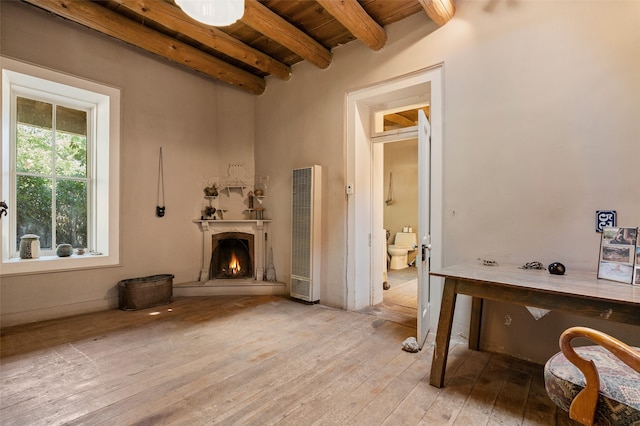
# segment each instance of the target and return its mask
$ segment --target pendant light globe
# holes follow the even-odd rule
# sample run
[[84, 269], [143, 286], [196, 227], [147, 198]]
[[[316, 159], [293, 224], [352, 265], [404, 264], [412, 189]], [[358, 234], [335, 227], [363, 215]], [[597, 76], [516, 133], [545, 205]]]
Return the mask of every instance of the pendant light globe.
[[190, 17], [202, 23], [213, 26], [227, 26], [232, 24], [242, 17], [244, 10], [244, 0], [175, 0], [175, 3]]

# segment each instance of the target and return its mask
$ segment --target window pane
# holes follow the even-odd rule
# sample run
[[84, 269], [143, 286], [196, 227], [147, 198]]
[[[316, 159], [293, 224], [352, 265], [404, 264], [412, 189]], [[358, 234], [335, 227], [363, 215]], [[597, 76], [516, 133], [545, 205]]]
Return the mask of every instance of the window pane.
[[428, 106], [419, 108], [415, 108], [403, 111], [399, 111], [394, 113], [385, 114], [383, 118], [384, 122], [384, 131], [394, 130], [409, 127], [417, 126], [418, 120], [418, 110], [422, 109], [425, 113], [426, 117], [429, 117], [430, 111], [430, 107]]
[[45, 102], [19, 97], [17, 97], [17, 122], [30, 125], [34, 127], [39, 127], [51, 130], [53, 121], [52, 110], [52, 104]]
[[16, 100], [17, 110], [17, 172], [41, 174], [50, 174], [52, 170], [52, 139], [53, 107], [51, 103], [43, 102], [24, 98], [18, 96]]
[[86, 137], [64, 132], [58, 131], [56, 143], [56, 174], [71, 177], [87, 177], [87, 150]]
[[51, 174], [52, 170], [52, 130], [32, 126], [23, 124], [18, 124], [17, 128], [16, 161], [17, 172], [22, 173], [45, 174]]
[[87, 112], [80, 110], [58, 106], [56, 106], [56, 128], [57, 132], [56, 151], [56, 173], [63, 176], [86, 177], [87, 155], [86, 145], [87, 127]]
[[20, 237], [25, 234], [34, 234], [40, 236], [41, 249], [51, 249], [52, 245], [52, 220], [51, 216], [52, 206], [52, 180], [47, 178], [26, 176], [18, 176], [17, 181], [16, 204], [16, 250], [19, 250]]
[[87, 132], [87, 113], [86, 111], [69, 108], [57, 105], [56, 108], [56, 130], [82, 136], [86, 136]]
[[56, 209], [57, 213], [56, 222], [56, 244], [66, 243], [71, 245], [75, 248], [82, 247], [86, 247], [87, 239], [87, 186], [85, 182], [72, 180], [58, 180], [56, 191]]

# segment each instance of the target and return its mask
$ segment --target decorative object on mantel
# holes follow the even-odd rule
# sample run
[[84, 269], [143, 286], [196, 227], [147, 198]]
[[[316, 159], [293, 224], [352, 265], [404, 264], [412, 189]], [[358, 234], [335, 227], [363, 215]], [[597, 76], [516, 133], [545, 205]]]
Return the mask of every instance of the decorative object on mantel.
[[3, 215], [7, 215], [8, 206], [5, 201], [1, 201], [0, 204], [0, 219], [1, 219]]
[[251, 190], [248, 194], [248, 208], [249, 210], [253, 210], [254, 206], [254, 195], [252, 191]]
[[218, 195], [218, 187], [217, 183], [205, 183], [203, 189], [205, 202], [203, 206], [201, 220], [210, 219], [217, 219], [216, 214], [222, 219], [222, 215], [224, 210], [213, 206], [212, 201], [217, 199]]
[[262, 198], [266, 196], [267, 184], [269, 180], [269, 176], [259, 176], [255, 178], [255, 185], [254, 194], [257, 198], [260, 203], [262, 203]]
[[640, 229], [636, 227], [604, 227], [601, 238], [598, 271], [598, 278], [630, 284], [640, 285]]
[[214, 183], [204, 188], [205, 197], [217, 197], [218, 195], [218, 190], [217, 185], [218, 184]]
[[205, 217], [212, 218], [214, 218], [214, 216], [216, 212], [216, 208], [212, 206], [206, 206], [204, 210], [204, 213]]
[[165, 214], [165, 206], [164, 187], [163, 164], [162, 147], [160, 147], [159, 156], [158, 182], [157, 204], [156, 209], [156, 216], [162, 218]]
[[243, 164], [229, 164], [228, 171], [228, 176], [226, 180], [222, 189], [226, 189], [229, 196], [232, 189], [238, 189], [244, 197], [244, 191], [248, 186], [246, 174], [246, 170]]
[[21, 237], [19, 252], [21, 259], [37, 259], [40, 254], [40, 245], [39, 236], [34, 234], [26, 234]]

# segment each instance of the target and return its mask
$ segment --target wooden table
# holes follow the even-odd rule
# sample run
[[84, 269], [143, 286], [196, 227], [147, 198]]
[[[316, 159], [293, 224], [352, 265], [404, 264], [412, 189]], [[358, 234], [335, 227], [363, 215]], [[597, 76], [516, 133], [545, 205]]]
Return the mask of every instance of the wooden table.
[[430, 378], [430, 384], [436, 387], [443, 387], [451, 331], [457, 294], [473, 296], [469, 338], [469, 349], [479, 350], [479, 341], [483, 300], [486, 299], [560, 311], [636, 325], [640, 325], [640, 286], [597, 279], [596, 272], [577, 272], [569, 270], [564, 276], [551, 275], [547, 270], [524, 270], [514, 266], [485, 266], [479, 263], [474, 263], [455, 265], [432, 271], [431, 275], [445, 278]]

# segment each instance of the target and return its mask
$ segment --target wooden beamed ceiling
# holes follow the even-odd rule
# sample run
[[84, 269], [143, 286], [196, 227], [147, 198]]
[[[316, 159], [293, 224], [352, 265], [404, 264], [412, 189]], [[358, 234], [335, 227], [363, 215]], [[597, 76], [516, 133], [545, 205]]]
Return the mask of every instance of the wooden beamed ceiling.
[[171, 0], [21, 0], [57, 15], [150, 52], [216, 79], [258, 95], [263, 93], [266, 87], [265, 77], [270, 75], [284, 80], [290, 79], [292, 65], [305, 60], [323, 70], [331, 64], [333, 48], [357, 39], [374, 51], [384, 48], [387, 38], [384, 26], [398, 21], [416, 13], [425, 13], [438, 25], [444, 25], [454, 14], [453, 0], [245, 0], [245, 10], [242, 19], [228, 27], [212, 27], [195, 21], [189, 17]]

